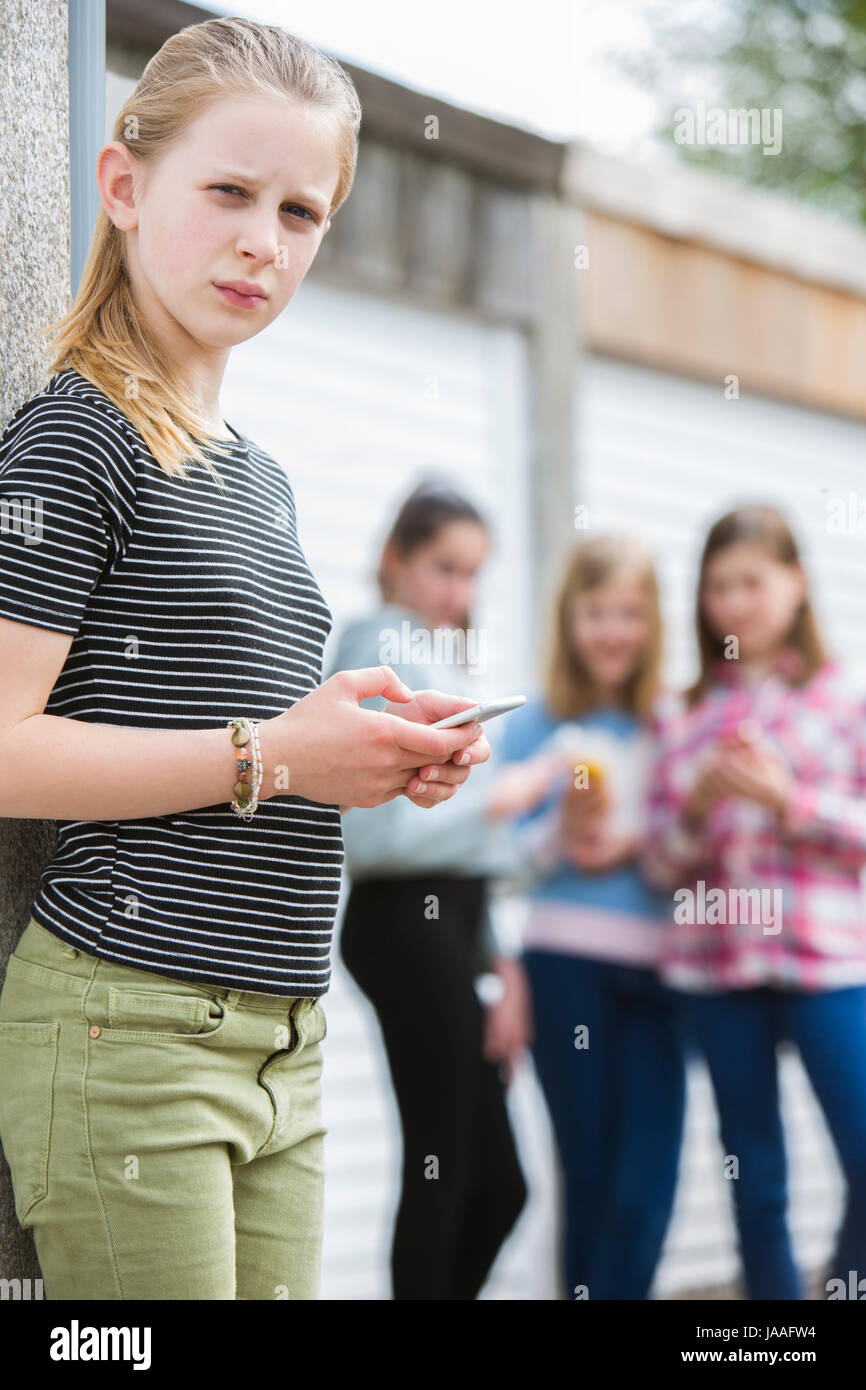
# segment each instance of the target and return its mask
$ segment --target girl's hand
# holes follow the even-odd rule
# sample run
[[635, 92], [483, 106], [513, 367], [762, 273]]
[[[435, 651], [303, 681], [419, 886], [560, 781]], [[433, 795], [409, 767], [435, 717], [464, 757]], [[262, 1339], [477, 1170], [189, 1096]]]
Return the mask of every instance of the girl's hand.
[[[405, 792], [420, 765], [436, 765], [441, 774], [425, 796], [409, 798], [428, 808], [451, 797], [468, 776], [473, 763], [487, 760], [490, 750], [478, 724], [433, 730], [427, 724], [475, 703], [437, 692], [424, 692], [414, 697], [388, 666], [338, 672], [280, 715], [258, 725], [263, 767], [262, 796], [289, 794], [345, 809], [377, 806]], [[412, 714], [409, 719], [384, 711], [359, 708], [359, 700], [381, 694]], [[468, 748], [471, 759], [464, 768], [455, 767], [451, 758]]]
[[758, 742], [727, 747], [723, 758], [721, 777], [725, 791], [729, 794], [741, 796], [767, 806], [778, 814], [783, 812], [793, 789], [794, 781], [790, 770], [770, 748]]
[[[468, 746], [459, 748], [452, 758], [443, 762], [430, 762], [415, 770], [415, 775], [409, 779], [404, 795], [415, 804], [427, 808], [449, 798], [457, 787], [467, 779], [472, 766], [486, 761], [490, 755], [490, 748], [480, 724], [459, 726], [447, 732], [459, 732], [474, 728], [478, 733]], [[479, 701], [466, 697], [457, 697], [433, 690], [416, 691], [413, 698], [403, 704], [387, 705], [384, 712], [395, 714], [404, 719], [428, 724], [475, 706]]]
[[486, 803], [486, 817], [493, 820], [520, 815], [532, 810], [545, 795], [551, 783], [562, 768], [562, 755], [557, 752], [538, 755], [505, 767], [495, 781]]
[[500, 1064], [506, 1086], [511, 1082], [515, 1062], [532, 1040], [532, 1018], [531, 997], [525, 972], [519, 961], [501, 956], [494, 961], [495, 972], [503, 982], [504, 992], [501, 999], [485, 1009], [483, 1055], [488, 1061]]
[[589, 787], [579, 788], [569, 785], [562, 794], [559, 804], [560, 812], [560, 829], [564, 839], [571, 840], [579, 836], [588, 834], [591, 829], [596, 829], [610, 807], [610, 799], [605, 785], [591, 781]]
[[730, 753], [730, 745], [717, 745], [704, 760], [700, 771], [683, 808], [684, 813], [689, 820], [699, 823], [704, 821], [710, 810], [728, 793], [725, 782], [725, 770]]
[[637, 837], [631, 834], [623, 834], [604, 828], [590, 836], [576, 837], [567, 842], [564, 848], [565, 856], [569, 863], [586, 873], [605, 873], [617, 868], [635, 857], [638, 847]]

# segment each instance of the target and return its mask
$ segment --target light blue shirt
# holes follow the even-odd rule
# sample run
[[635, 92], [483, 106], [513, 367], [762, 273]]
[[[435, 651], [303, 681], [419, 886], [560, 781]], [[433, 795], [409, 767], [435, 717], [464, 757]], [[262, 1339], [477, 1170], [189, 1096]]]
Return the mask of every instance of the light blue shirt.
[[[430, 809], [418, 807], [402, 794], [375, 808], [351, 808], [342, 817], [346, 871], [352, 879], [413, 877], [425, 872], [470, 876], [500, 877], [513, 870], [514, 844], [512, 834], [502, 822], [487, 822], [484, 812], [485, 802], [498, 768], [497, 748], [502, 733], [491, 724], [484, 724], [492, 755], [485, 763], [474, 766], [468, 779], [450, 799]], [[389, 636], [402, 637], [419, 629], [429, 633], [418, 613], [396, 604], [385, 604], [369, 614], [350, 621], [341, 633], [327, 676], [339, 671], [387, 664], [404, 684], [415, 691], [430, 688], [465, 697], [476, 697], [472, 676], [458, 662], [414, 660], [406, 643], [388, 645]], [[489, 917], [484, 924], [487, 951], [499, 950]], [[380, 695], [360, 701], [364, 708], [382, 709], [388, 701]]]

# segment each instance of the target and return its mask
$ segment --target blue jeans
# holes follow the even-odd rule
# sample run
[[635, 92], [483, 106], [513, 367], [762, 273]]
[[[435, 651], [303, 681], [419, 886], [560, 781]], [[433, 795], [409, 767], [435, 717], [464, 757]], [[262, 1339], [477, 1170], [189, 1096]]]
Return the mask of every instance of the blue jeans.
[[[669, 1222], [675, 1194], [685, 1106], [685, 1042], [680, 998], [660, 984], [652, 970], [586, 957], [530, 949], [522, 956], [533, 994], [535, 1035], [532, 1049], [536, 1070], [550, 1113], [562, 1169], [565, 1212], [563, 1266], [568, 1298], [645, 1299], [648, 1295]], [[580, 1039], [574, 1031], [584, 1025], [588, 1031]]]
[[739, 1173], [733, 1187], [747, 1293], [751, 1299], [802, 1299], [803, 1291], [793, 1257], [787, 1220], [787, 1163], [778, 1095], [776, 1043], [783, 1038], [795, 1043], [832, 1135], [848, 1185], [847, 1210], [840, 1229], [828, 1277], [843, 1277], [847, 1288], [849, 1270], [866, 1276], [866, 985], [820, 992], [800, 992], [762, 988], [734, 990], [716, 995], [685, 995], [687, 1017], [708, 1064], [714, 1089], [725, 1153], [739, 1159]]

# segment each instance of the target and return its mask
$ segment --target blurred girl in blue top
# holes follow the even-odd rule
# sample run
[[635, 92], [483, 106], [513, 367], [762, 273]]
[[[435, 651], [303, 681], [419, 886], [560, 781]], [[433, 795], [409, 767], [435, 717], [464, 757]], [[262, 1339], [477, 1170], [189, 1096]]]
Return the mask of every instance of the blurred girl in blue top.
[[646, 725], [657, 695], [662, 626], [652, 558], [631, 539], [601, 536], [580, 544], [568, 560], [556, 600], [544, 692], [504, 720], [502, 761], [524, 760], [559, 751], [562, 761], [538, 799], [512, 822], [535, 867], [522, 957], [530, 984], [534, 1015], [533, 1058], [550, 1113], [563, 1174], [564, 1214], [564, 1273], [568, 1298], [642, 1299], [648, 1296], [670, 1217], [676, 1186], [685, 1098], [684, 1045], [677, 998], [659, 983], [655, 972], [665, 901], [641, 877], [636, 862], [649, 751]]

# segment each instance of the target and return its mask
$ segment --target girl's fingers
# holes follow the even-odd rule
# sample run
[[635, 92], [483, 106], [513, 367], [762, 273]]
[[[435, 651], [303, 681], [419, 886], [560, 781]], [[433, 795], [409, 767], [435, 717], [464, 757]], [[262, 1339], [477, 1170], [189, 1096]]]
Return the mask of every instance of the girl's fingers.
[[417, 775], [419, 782], [430, 783], [441, 785], [459, 785], [466, 781], [469, 775], [470, 767], [458, 768], [452, 763], [428, 765], [419, 769]]
[[[454, 753], [450, 762], [467, 767], [484, 762], [489, 758], [491, 750], [488, 742], [483, 733], [471, 743]], [[475, 729], [481, 729], [481, 725], [475, 724]]]
[[[463, 750], [472, 748], [477, 744], [487, 750], [477, 760], [482, 761], [489, 756], [489, 746], [481, 732], [482, 726], [476, 722], [471, 726], [459, 726], [447, 729], [432, 729], [429, 725], [405, 720], [398, 720], [402, 727], [398, 734], [400, 754], [420, 756], [424, 752], [433, 752], [435, 756], [443, 756], [446, 760], [459, 755]], [[452, 755], [440, 749], [439, 745], [444, 744], [452, 747]]]
[[[484, 735], [475, 738], [473, 742], [457, 749], [455, 753], [441, 762], [425, 764], [425, 769], [439, 767], [441, 779], [443, 767], [453, 771], [460, 757], [468, 753], [469, 757], [466, 764], [462, 766], [468, 771], [473, 765], [486, 761], [490, 755], [490, 747]], [[400, 751], [404, 759], [393, 771], [409, 773], [418, 767], [417, 758], [420, 752], [404, 746]], [[440, 731], [444, 733], [463, 732], [460, 729]]]
[[447, 799], [456, 792], [457, 786], [432, 782], [425, 783], [418, 780], [416, 785], [412, 784], [417, 779], [412, 779], [406, 790], [407, 795], [419, 797], [429, 801], [433, 804]]
[[[468, 778], [473, 762], [486, 760], [487, 752], [480, 749], [481, 757], [474, 754], [467, 766], [458, 768], [453, 761], [440, 764], [428, 764], [419, 769], [408, 781], [404, 792], [408, 798], [423, 806], [431, 806], [448, 799]], [[484, 743], [486, 750], [486, 740], [477, 740], [476, 744]], [[477, 746], [471, 745], [469, 751]]]
[[445, 782], [433, 781], [422, 782], [418, 776], [411, 778], [404, 792], [408, 799], [426, 807], [438, 804], [454, 795], [458, 789], [458, 785]]
[[431, 796], [428, 794], [413, 794], [405, 792], [406, 798], [423, 809], [430, 809], [447, 800], [454, 794], [456, 789], [450, 788], [445, 795], [435, 796]]

